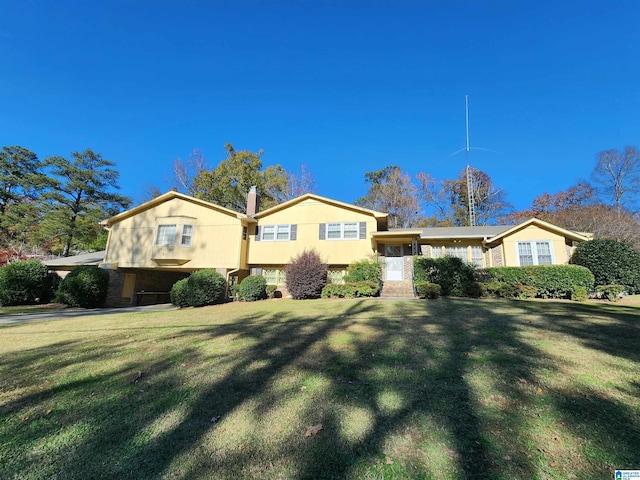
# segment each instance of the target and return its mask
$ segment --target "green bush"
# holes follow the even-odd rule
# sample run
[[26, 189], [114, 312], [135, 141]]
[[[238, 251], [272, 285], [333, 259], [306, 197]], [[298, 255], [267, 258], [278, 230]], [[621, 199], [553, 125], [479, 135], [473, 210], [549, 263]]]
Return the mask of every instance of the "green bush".
[[107, 294], [109, 279], [109, 275], [106, 271], [95, 266], [86, 266], [75, 267], [60, 283], [56, 296], [57, 300], [70, 306], [88, 308], [100, 307], [104, 304]]
[[624, 243], [608, 239], [598, 239], [581, 243], [577, 247], [571, 259], [572, 264], [584, 266], [593, 273], [596, 285], [625, 285], [630, 294], [640, 293], [640, 253]]
[[422, 299], [436, 299], [440, 297], [442, 290], [440, 285], [434, 283], [428, 282], [419, 282], [415, 284], [415, 289], [418, 296]]
[[38, 303], [44, 296], [48, 295], [47, 288], [47, 267], [37, 260], [28, 260], [9, 263], [0, 269], [0, 305], [6, 306], [15, 305], [26, 305]]
[[588, 297], [588, 293], [585, 287], [578, 285], [579, 286], [575, 286], [572, 292], [571, 296], [571, 300], [578, 301], [586, 301]]
[[305, 250], [299, 255], [291, 260], [285, 269], [286, 275], [286, 286], [293, 299], [305, 299], [320, 298], [324, 287], [327, 283], [327, 265], [323, 263], [318, 253], [313, 250]]
[[617, 301], [622, 293], [626, 290], [626, 286], [622, 285], [599, 285], [596, 287], [596, 291], [599, 297], [603, 297], [608, 299], [608, 300], [613, 302]]
[[226, 282], [223, 276], [213, 269], [203, 269], [192, 273], [187, 280], [187, 293], [186, 291], [187, 302], [189, 306], [195, 307], [223, 303], [226, 289]]
[[269, 284], [270, 285], [266, 285], [266, 290], [265, 288], [266, 294], [268, 299], [272, 299], [275, 298], [278, 287], [277, 285]]
[[358, 282], [352, 282], [341, 284], [327, 284], [323, 289], [321, 294], [322, 298], [349, 298], [372, 297], [378, 295], [380, 290], [380, 286], [379, 283], [368, 281], [362, 281]]
[[[486, 278], [490, 278], [492, 282], [503, 282], [520, 290], [520, 295], [529, 293], [523, 291], [521, 287], [515, 287], [518, 285], [536, 288], [535, 296], [543, 298], [571, 298], [576, 286], [584, 287], [588, 293], [593, 291], [594, 283], [593, 275], [587, 268], [576, 265], [540, 265], [538, 266], [510, 267], [494, 267], [486, 268], [481, 274]], [[517, 290], [514, 297], [519, 298]]]
[[381, 266], [377, 259], [371, 260], [363, 260], [350, 264], [347, 268], [347, 273], [344, 278], [345, 283], [368, 282], [373, 282], [379, 284], [381, 283], [382, 275]]
[[430, 282], [440, 285], [442, 296], [479, 296], [480, 292], [478, 287], [475, 283], [474, 276], [474, 268], [457, 257], [447, 257], [434, 259], [416, 256], [414, 259], [414, 283]]
[[48, 303], [52, 301], [55, 297], [60, 284], [62, 279], [57, 273], [53, 272], [49, 272], [45, 280], [45, 283], [41, 298], [40, 299], [40, 303]]
[[250, 275], [242, 280], [238, 292], [241, 297], [246, 301], [254, 301], [267, 298], [266, 287], [266, 279], [261, 275]]
[[170, 294], [170, 300], [172, 304], [181, 308], [189, 306], [187, 295], [187, 286], [188, 278], [184, 278], [174, 283], [171, 289]]

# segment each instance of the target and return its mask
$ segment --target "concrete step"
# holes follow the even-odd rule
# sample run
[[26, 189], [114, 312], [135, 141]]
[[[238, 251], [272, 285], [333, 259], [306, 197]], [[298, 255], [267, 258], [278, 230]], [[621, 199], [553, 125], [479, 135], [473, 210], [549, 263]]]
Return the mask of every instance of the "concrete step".
[[406, 281], [384, 281], [381, 293], [381, 297], [392, 297], [411, 298], [415, 297], [413, 289], [413, 282], [404, 280]]

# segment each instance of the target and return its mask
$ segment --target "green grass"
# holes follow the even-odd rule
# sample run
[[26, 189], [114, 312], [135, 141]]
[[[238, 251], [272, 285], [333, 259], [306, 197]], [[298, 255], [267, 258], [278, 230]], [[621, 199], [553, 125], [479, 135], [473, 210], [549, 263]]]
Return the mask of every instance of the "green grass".
[[[124, 314], [32, 323], [0, 327], [0, 479], [196, 479], [278, 478], [287, 479], [415, 479], [612, 479], [614, 468], [640, 468], [640, 308], [631, 304], [479, 300], [397, 301], [368, 300], [268, 301], [153, 313]], [[320, 422], [324, 427], [317, 436], [305, 437], [307, 428]]]

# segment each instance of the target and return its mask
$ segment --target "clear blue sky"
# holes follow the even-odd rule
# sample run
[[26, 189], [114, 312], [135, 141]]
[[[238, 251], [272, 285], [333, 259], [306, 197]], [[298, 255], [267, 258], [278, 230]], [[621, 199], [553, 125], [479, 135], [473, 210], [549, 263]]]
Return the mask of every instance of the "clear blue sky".
[[465, 153], [449, 156], [465, 146], [464, 100], [470, 95], [470, 146], [492, 150], [471, 150], [470, 164], [488, 173], [517, 209], [527, 208], [537, 194], [561, 190], [590, 175], [598, 151], [640, 144], [640, 1], [545, 1], [489, 0], [405, 2], [401, 1], [239, 1], [211, 2], [140, 0], [66, 1], [0, 0], [0, 145], [20, 145], [35, 151], [42, 158], [90, 148], [117, 163], [123, 193], [139, 201], [148, 184], [168, 191], [172, 162], [199, 147], [213, 166], [225, 157], [224, 144], [230, 141], [236, 149], [264, 150], [264, 164], [279, 164], [293, 172], [304, 162], [317, 178], [318, 194], [349, 202], [366, 193], [363, 173], [396, 164], [413, 176], [422, 170], [440, 178], [454, 178], [465, 165]]

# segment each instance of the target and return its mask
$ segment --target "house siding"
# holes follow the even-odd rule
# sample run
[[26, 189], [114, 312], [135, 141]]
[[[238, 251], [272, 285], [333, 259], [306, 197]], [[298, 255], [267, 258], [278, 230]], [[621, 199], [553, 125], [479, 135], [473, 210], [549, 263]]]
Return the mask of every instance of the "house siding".
[[[352, 210], [344, 207], [324, 202], [314, 198], [309, 198], [281, 210], [259, 217], [259, 223], [261, 227], [268, 225], [296, 225], [296, 240], [282, 241], [256, 241], [255, 229], [250, 235], [248, 262], [250, 266], [258, 266], [270, 264], [289, 264], [290, 260], [306, 250], [312, 249], [318, 252], [322, 259], [329, 265], [346, 265], [358, 260], [364, 259], [374, 253], [369, 233], [377, 231], [377, 221], [372, 215], [356, 209]], [[342, 223], [345, 222], [358, 222], [360, 232], [366, 232], [363, 238], [344, 240], [330, 240], [321, 238], [322, 225], [329, 223]]]

